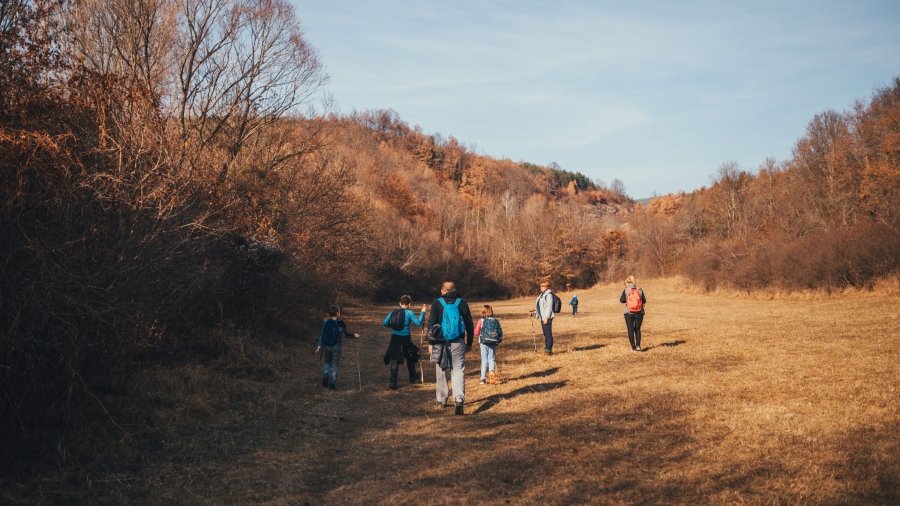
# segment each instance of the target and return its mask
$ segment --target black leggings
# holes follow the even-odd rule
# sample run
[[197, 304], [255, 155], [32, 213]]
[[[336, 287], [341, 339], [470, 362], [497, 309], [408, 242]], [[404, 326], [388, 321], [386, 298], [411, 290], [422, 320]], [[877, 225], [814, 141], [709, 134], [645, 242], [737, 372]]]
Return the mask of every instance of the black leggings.
[[640, 313], [625, 313], [624, 317], [628, 333], [629, 342], [633, 350], [640, 347], [641, 339], [641, 326], [644, 315]]

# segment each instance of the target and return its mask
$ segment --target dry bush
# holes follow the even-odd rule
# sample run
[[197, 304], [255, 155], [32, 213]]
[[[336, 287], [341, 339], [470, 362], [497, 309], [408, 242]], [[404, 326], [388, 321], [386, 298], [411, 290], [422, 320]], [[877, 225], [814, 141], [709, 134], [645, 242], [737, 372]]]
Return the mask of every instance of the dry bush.
[[739, 288], [745, 290], [760, 290], [769, 287], [781, 290], [807, 290], [811, 289], [840, 290], [846, 287], [872, 287], [876, 280], [893, 275], [896, 271], [898, 263], [897, 253], [900, 249], [900, 236], [890, 228], [875, 222], [832, 231], [810, 234], [799, 240], [757, 246], [752, 249], [738, 242], [707, 241], [691, 250], [681, 261], [680, 269], [683, 274], [708, 288], [719, 286]]

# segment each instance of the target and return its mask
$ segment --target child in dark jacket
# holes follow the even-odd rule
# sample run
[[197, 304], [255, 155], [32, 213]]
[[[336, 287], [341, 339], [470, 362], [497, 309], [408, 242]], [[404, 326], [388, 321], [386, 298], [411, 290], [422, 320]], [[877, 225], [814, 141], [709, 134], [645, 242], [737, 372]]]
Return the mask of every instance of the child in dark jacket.
[[353, 337], [358, 338], [360, 334], [352, 334], [347, 331], [346, 325], [341, 319], [341, 311], [339, 307], [335, 305], [330, 305], [328, 311], [330, 318], [324, 322], [316, 350], [317, 353], [322, 352], [324, 360], [324, 365], [322, 381], [322, 386], [335, 390], [340, 362], [341, 341], [343, 337]]
[[572, 307], [572, 315], [573, 317], [577, 315], [579, 301], [576, 294], [573, 294], [572, 298], [569, 303]]

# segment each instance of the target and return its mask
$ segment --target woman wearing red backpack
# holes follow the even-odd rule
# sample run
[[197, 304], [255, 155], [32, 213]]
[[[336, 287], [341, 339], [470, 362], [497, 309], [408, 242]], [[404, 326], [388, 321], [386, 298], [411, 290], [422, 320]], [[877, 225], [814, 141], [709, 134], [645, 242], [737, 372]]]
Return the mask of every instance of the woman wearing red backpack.
[[641, 332], [641, 325], [645, 313], [644, 306], [646, 303], [646, 298], [642, 289], [637, 286], [633, 275], [629, 275], [625, 281], [625, 287], [620, 297], [620, 302], [624, 304], [624, 317], [627, 328], [629, 341], [633, 352], [634, 351], [640, 352]]

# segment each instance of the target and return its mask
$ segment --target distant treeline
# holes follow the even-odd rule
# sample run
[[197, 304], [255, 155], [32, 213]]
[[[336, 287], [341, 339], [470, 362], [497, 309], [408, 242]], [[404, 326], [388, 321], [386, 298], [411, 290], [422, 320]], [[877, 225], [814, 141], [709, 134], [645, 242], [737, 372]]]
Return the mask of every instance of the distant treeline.
[[712, 186], [689, 194], [671, 195], [655, 199], [631, 221], [632, 250], [639, 258], [642, 271], [654, 274], [682, 274], [710, 288], [718, 286], [752, 289], [775, 287], [785, 290], [866, 287], [881, 277], [896, 274], [900, 266], [900, 77], [889, 86], [876, 91], [868, 103], [859, 103], [849, 112], [826, 111], [813, 117], [805, 134], [797, 141], [791, 159], [779, 164], [769, 159], [753, 174], [734, 163], [722, 164]]

